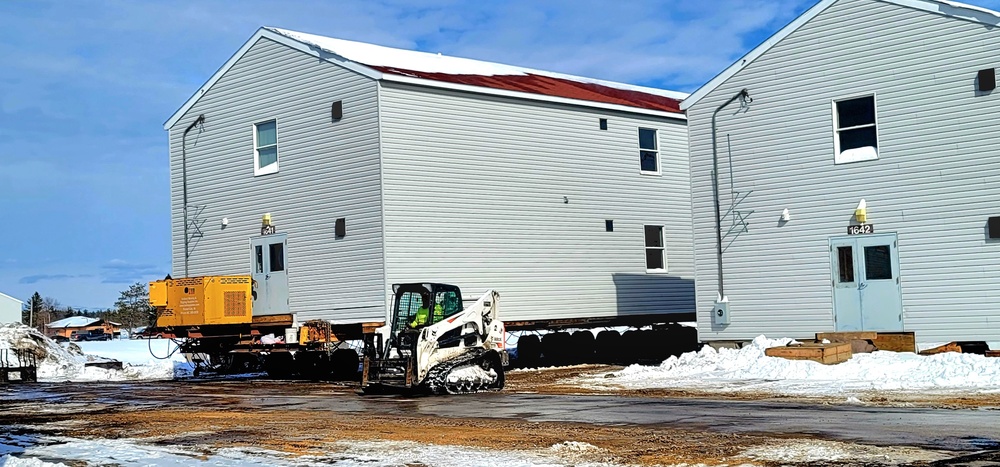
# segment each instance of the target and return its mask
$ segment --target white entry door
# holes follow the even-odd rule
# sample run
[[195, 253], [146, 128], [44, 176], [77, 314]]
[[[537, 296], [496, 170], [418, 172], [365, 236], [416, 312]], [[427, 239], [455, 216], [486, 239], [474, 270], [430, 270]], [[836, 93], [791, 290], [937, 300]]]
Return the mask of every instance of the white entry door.
[[903, 331], [900, 279], [897, 252], [897, 240], [895, 234], [836, 237], [830, 239], [834, 294], [834, 307], [837, 331]]
[[286, 234], [276, 234], [251, 238], [250, 246], [251, 258], [251, 267], [253, 283], [253, 312], [254, 316], [265, 315], [285, 314], [289, 313], [288, 302], [288, 287], [286, 254], [287, 248]]

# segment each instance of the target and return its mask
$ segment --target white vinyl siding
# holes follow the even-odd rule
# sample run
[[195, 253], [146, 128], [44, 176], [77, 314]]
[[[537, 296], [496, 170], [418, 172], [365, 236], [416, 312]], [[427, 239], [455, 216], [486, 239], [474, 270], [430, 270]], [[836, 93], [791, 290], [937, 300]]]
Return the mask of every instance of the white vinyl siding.
[[[505, 321], [692, 312], [693, 301], [688, 172], [685, 121], [565, 105], [385, 83], [381, 91], [386, 240], [388, 282], [434, 281], [457, 284], [468, 299], [492, 288], [500, 292]], [[643, 226], [649, 224], [672, 226], [665, 230], [665, 244], [671, 247], [671, 273], [647, 274]], [[637, 174], [637, 132], [639, 128], [657, 128], [662, 177], [645, 177]], [[608, 130], [599, 129], [599, 118], [608, 118]], [[613, 232], [607, 229], [607, 220], [614, 220]]]
[[22, 316], [21, 311], [22, 311], [23, 303], [15, 299], [4, 294], [0, 293], [0, 325], [12, 323], [21, 323]]
[[264, 175], [278, 172], [278, 152], [277, 129], [276, 121], [272, 119], [268, 121], [255, 124], [253, 133], [254, 153], [254, 175]]
[[[183, 275], [183, 234], [181, 188], [181, 136], [186, 126], [201, 113], [206, 117], [205, 131], [196, 138], [187, 137], [188, 181], [192, 220], [200, 223], [201, 236], [191, 242], [190, 275], [248, 274], [254, 266], [247, 239], [260, 235], [262, 214], [271, 213], [276, 232], [287, 234], [284, 268], [288, 276], [289, 310], [295, 312], [299, 321], [322, 318], [346, 322], [385, 320], [379, 172], [377, 86], [374, 80], [265, 38], [256, 44], [181, 117], [170, 131], [171, 203], [174, 278]], [[256, 132], [255, 124], [273, 120], [277, 123], [276, 142], [280, 149], [280, 172], [261, 177], [248, 176], [251, 134]], [[331, 123], [330, 104], [343, 100], [344, 119]], [[343, 238], [335, 237], [335, 221], [346, 217], [349, 228]], [[219, 225], [224, 216], [229, 222], [224, 228]], [[272, 253], [265, 248], [261, 255]]]
[[[999, 93], [976, 94], [973, 83], [978, 70], [996, 66], [1000, 31], [974, 22], [874, 0], [840, 0], [771, 48], [689, 109], [693, 217], [696, 255], [699, 336], [705, 340], [752, 339], [757, 336], [805, 338], [834, 329], [832, 283], [838, 278], [828, 238], [844, 235], [861, 198], [867, 201], [867, 220], [877, 233], [897, 233], [904, 327], [922, 342], [965, 340], [1000, 341], [1000, 314], [983, 305], [1000, 300], [996, 271], [1000, 262], [1000, 242], [984, 238], [987, 218], [1000, 215], [1000, 165], [995, 161], [1000, 144]], [[725, 214], [734, 192], [749, 193], [739, 209], [752, 212], [748, 231], [724, 241], [725, 292], [730, 301], [732, 325], [712, 326], [711, 311], [718, 290], [712, 176], [712, 111], [746, 87], [754, 101], [744, 112], [721, 111], [717, 122], [722, 210]], [[835, 165], [831, 102], [861, 93], [877, 94], [878, 159], [860, 163]], [[785, 207], [795, 214], [786, 223], [776, 221]], [[732, 217], [723, 218], [723, 234], [727, 231]]]

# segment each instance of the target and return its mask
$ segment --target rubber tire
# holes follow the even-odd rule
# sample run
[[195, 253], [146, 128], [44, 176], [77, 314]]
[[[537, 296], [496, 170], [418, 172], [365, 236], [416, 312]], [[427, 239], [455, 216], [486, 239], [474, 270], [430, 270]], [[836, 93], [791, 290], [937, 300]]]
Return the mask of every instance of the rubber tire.
[[566, 332], [555, 332], [546, 334], [542, 337], [542, 348], [544, 365], [553, 366], [563, 366], [569, 363], [572, 353], [572, 339], [570, 334]]
[[295, 354], [295, 368], [296, 372], [301, 378], [314, 381], [328, 380], [331, 375], [331, 366], [330, 357], [325, 353], [313, 351], [300, 351]]
[[294, 374], [294, 360], [292, 354], [285, 352], [271, 353], [263, 357], [263, 368], [270, 378], [277, 379], [290, 379]]
[[646, 364], [659, 365], [669, 355], [672, 337], [666, 337], [658, 331], [654, 330], [640, 330], [641, 354]]
[[619, 363], [624, 364], [633, 364], [639, 362], [642, 358], [643, 345], [641, 331], [637, 330], [628, 330], [622, 334], [621, 344], [620, 348], [622, 353], [620, 354]]
[[531, 334], [520, 336], [517, 343], [517, 351], [516, 366], [523, 368], [537, 367], [542, 357], [542, 344], [539, 335]]
[[621, 357], [622, 336], [618, 331], [610, 330], [606, 330], [598, 333], [595, 341], [596, 349], [596, 361], [599, 363], [611, 364], [618, 363]]
[[342, 348], [334, 351], [331, 358], [332, 377], [337, 380], [349, 381], [360, 380], [359, 366], [360, 362], [360, 356], [354, 349], [348, 348]]
[[577, 363], [594, 363], [596, 360], [596, 340], [592, 332], [588, 330], [582, 330], [572, 333], [571, 338], [572, 342], [571, 347], [573, 350], [571, 357], [572, 362]]

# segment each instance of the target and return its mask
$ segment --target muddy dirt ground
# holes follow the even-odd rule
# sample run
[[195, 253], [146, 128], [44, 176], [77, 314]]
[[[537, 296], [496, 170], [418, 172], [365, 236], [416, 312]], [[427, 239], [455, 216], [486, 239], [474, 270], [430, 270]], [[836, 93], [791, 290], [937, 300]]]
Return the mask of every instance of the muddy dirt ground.
[[[566, 441], [584, 442], [600, 448], [579, 461], [613, 464], [654, 465], [698, 464], [716, 465], [750, 463], [754, 465], [967, 465], [1000, 465], [1000, 454], [993, 450], [978, 452], [932, 450], [901, 446], [867, 446], [863, 444], [837, 442], [836, 450], [863, 453], [857, 458], [847, 457], [820, 461], [753, 457], [750, 453], [795, 444], [824, 443], [820, 436], [801, 433], [729, 432], [691, 428], [685, 424], [609, 424], [535, 421], [487, 417], [473, 413], [460, 417], [442, 417], [418, 408], [382, 414], [362, 409], [365, 404], [357, 404], [356, 386], [345, 384], [261, 381], [245, 383], [251, 391], [230, 390], [230, 386], [181, 382], [158, 389], [140, 383], [116, 386], [76, 386], [39, 392], [37, 397], [16, 397], [0, 388], [0, 428], [50, 435], [92, 439], [136, 438], [159, 444], [205, 448], [242, 447], [269, 449], [299, 455], [328, 453], [334, 442], [378, 440], [403, 441], [507, 450], [539, 451]], [[584, 366], [536, 371], [510, 372], [506, 393], [570, 395], [601, 392], [568, 385], [560, 381], [587, 372], [607, 372], [615, 367]], [[705, 397], [704, 393], [677, 391], [629, 391], [615, 395], [662, 398], [664, 403], [683, 398]], [[273, 403], [259, 396], [277, 392], [285, 400], [324, 400], [359, 408], [324, 409], [322, 405]], [[961, 407], [990, 404], [955, 399], [930, 405]], [[482, 412], [490, 411], [496, 402], [483, 398]], [[745, 394], [723, 396], [737, 398], [774, 397]], [[405, 405], [406, 398], [391, 399], [397, 405]]]

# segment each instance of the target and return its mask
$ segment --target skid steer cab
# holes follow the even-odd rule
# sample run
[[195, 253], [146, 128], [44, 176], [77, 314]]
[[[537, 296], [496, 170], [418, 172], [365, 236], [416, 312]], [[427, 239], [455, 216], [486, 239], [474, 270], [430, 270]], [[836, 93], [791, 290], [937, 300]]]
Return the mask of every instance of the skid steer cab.
[[504, 368], [509, 362], [505, 347], [505, 331], [503, 322], [498, 319], [499, 292], [489, 290], [473, 303], [465, 307], [460, 289], [454, 285], [430, 283], [393, 284], [394, 297], [392, 312], [388, 324], [376, 333], [365, 336], [362, 383], [364, 393], [406, 390], [413, 390], [438, 394], [458, 394], [502, 389], [505, 381]]

